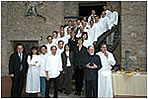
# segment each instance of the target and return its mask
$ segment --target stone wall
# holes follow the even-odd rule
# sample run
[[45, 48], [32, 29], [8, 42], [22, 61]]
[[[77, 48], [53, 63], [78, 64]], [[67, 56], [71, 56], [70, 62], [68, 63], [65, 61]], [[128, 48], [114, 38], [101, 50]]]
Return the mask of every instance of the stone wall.
[[[2, 48], [2, 75], [7, 75], [8, 73], [8, 64], [9, 58], [11, 54], [13, 51], [13, 47], [11, 42], [21, 40], [35, 40], [39, 42], [39, 44], [43, 44], [46, 43], [46, 36], [52, 33], [52, 31], [57, 30], [59, 31], [59, 26], [63, 24], [64, 24], [64, 2], [43, 2], [43, 5], [39, 5], [37, 8], [38, 13], [46, 17], [47, 21], [45, 23], [43, 19], [43, 18], [36, 16], [29, 16], [25, 17], [25, 12], [27, 5], [31, 2], [4, 2], [3, 0], [2, 5]], [[43, 36], [43, 40], [41, 42], [40, 40], [40, 36]]]
[[121, 40], [122, 45], [121, 49], [122, 55], [122, 67], [126, 66], [125, 65], [125, 50], [127, 50], [131, 51], [132, 58], [131, 59], [135, 62], [130, 64], [134, 64], [130, 66], [137, 68], [135, 67], [141, 67], [142, 70], [146, 70], [147, 69], [147, 65], [146, 61], [147, 57], [147, 50], [146, 48], [147, 44], [146, 40], [147, 40], [146, 36], [147, 38], [147, 2], [137, 2], [134, 1], [130, 2], [121, 2], [121, 32], [122, 30], [121, 35], [122, 39]]
[[[64, 17], [69, 17], [74, 16], [75, 17], [79, 16], [79, 6], [77, 1], [65, 1], [64, 4]], [[68, 20], [77, 20], [72, 18], [67, 18], [66, 20], [65, 18], [64, 24], [67, 24], [68, 22]]]
[[114, 5], [118, 12], [120, 13], [121, 11], [121, 1], [108, 1], [107, 4], [108, 8], [109, 7]]
[[77, 1], [65, 1], [64, 4], [64, 16], [78, 16], [79, 14], [79, 6]]

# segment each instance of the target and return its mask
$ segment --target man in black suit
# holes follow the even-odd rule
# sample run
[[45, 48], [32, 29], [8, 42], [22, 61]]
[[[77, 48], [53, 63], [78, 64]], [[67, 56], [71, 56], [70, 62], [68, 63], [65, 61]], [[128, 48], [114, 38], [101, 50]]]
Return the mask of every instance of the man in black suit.
[[97, 98], [98, 90], [97, 92], [98, 88], [98, 70], [102, 68], [101, 60], [99, 56], [94, 53], [95, 52], [94, 45], [93, 47], [92, 45], [88, 47], [88, 50], [89, 54], [86, 60], [85, 67], [84, 75], [85, 81], [85, 92], [86, 98], [92, 98], [90, 97]]
[[27, 54], [25, 52], [24, 46], [20, 43], [19, 42], [16, 46], [16, 49], [14, 53], [12, 54], [11, 54], [9, 62], [9, 74], [12, 80], [11, 95], [11, 97], [21, 97], [22, 92], [24, 83], [25, 76], [27, 71], [28, 66], [27, 61]]
[[74, 31], [72, 31], [70, 35], [70, 39], [68, 39], [68, 43], [70, 47], [70, 52], [74, 52], [73, 53], [75, 52], [75, 48], [77, 45], [77, 40], [76, 35]]

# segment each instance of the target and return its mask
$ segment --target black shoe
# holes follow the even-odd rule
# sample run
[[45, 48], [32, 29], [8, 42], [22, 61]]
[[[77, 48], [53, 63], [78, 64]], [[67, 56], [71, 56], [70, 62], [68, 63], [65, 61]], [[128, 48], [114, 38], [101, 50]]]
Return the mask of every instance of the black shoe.
[[53, 98], [58, 98], [58, 96], [53, 96]]
[[62, 89], [58, 89], [58, 90], [61, 94], [63, 91]]
[[65, 95], [67, 92], [64, 92]]
[[81, 96], [81, 92], [78, 92], [78, 96]]
[[45, 98], [50, 98], [50, 96], [45, 96]]
[[78, 92], [75, 92], [74, 95], [78, 95]]
[[67, 91], [66, 96], [70, 95], [70, 92], [68, 92]]

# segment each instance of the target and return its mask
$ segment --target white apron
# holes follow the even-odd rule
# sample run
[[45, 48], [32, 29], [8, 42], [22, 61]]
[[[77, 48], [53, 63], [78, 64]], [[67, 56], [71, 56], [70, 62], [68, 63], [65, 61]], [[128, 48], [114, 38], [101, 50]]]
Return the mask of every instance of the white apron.
[[[28, 56], [28, 58], [27, 63], [28, 61], [29, 66], [27, 74], [26, 90], [27, 93], [36, 93], [40, 92], [40, 57], [37, 55], [33, 55], [32, 60], [30, 60], [30, 56]], [[38, 61], [38, 63], [34, 63], [37, 61]], [[34, 65], [35, 64], [35, 66], [31, 66]]]
[[108, 59], [104, 54], [105, 53], [99, 52], [96, 54], [99, 55], [101, 59], [102, 67], [98, 72], [98, 97], [101, 98], [111, 98], [113, 97], [112, 84], [111, 69], [112, 68], [111, 65], [115, 65], [116, 62], [113, 56], [110, 52], [107, 51], [108, 55]]

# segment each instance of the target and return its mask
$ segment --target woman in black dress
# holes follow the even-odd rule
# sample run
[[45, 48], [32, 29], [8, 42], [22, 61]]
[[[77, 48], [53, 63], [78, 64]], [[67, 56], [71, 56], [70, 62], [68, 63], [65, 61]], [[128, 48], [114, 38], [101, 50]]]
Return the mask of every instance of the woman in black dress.
[[81, 93], [83, 84], [84, 68], [84, 63], [88, 54], [87, 49], [87, 48], [83, 46], [83, 42], [82, 38], [78, 38], [78, 45], [75, 49], [74, 55], [75, 55], [74, 69], [75, 81], [75, 95], [79, 95], [80, 97]]

